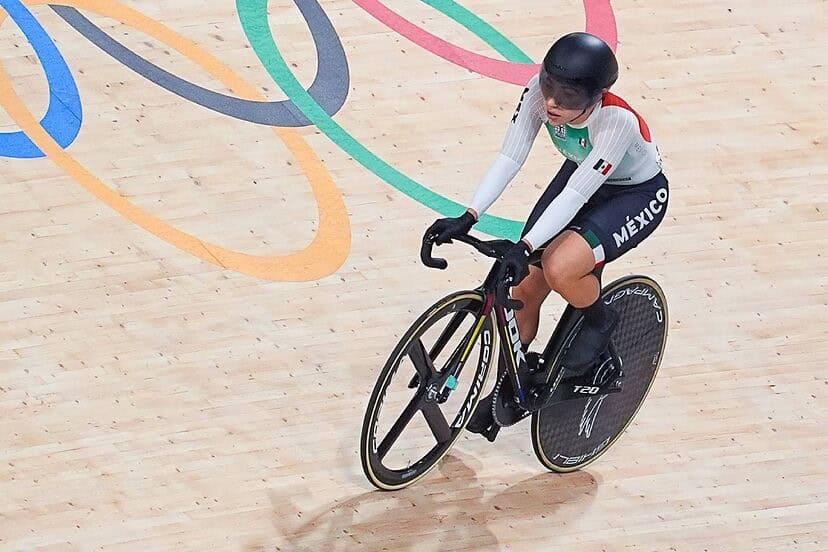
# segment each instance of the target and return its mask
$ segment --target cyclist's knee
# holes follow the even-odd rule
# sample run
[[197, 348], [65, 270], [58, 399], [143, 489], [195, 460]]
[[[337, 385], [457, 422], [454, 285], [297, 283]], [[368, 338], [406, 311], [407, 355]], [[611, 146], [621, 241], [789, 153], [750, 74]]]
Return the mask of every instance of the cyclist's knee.
[[540, 269], [532, 267], [528, 276], [517, 286], [513, 288], [511, 293], [513, 298], [517, 299], [528, 305], [539, 305], [543, 301], [550, 291], [543, 273]]
[[545, 251], [542, 260], [543, 272], [547, 285], [558, 293], [564, 292], [576, 284], [594, 268], [594, 257], [592, 251], [582, 237], [571, 231], [567, 231], [553, 241], [552, 246]]
[[525, 285], [525, 281], [519, 285], [511, 289], [511, 294], [512, 298], [522, 301], [524, 304], [533, 303], [536, 292], [535, 294], [529, 285]]

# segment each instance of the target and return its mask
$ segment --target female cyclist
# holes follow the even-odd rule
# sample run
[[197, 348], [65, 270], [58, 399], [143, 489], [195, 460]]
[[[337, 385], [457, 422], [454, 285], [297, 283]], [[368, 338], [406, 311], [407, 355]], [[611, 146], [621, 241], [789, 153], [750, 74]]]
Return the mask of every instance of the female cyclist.
[[[619, 315], [599, 299], [602, 267], [640, 244], [664, 219], [668, 197], [668, 182], [662, 172], [661, 159], [646, 122], [622, 99], [608, 92], [618, 78], [618, 64], [612, 49], [597, 36], [579, 32], [562, 36], [548, 51], [538, 74], [526, 85], [508, 128], [502, 150], [480, 183], [466, 212], [461, 217], [438, 219], [425, 234], [439, 245], [468, 232], [483, 213], [493, 204], [522, 166], [543, 123], [549, 125], [554, 145], [567, 158], [532, 210], [519, 241], [511, 247], [500, 267], [500, 277], [512, 276], [512, 296], [525, 304], [516, 314], [522, 343], [525, 350], [537, 334], [541, 304], [553, 289], [571, 305], [583, 311], [584, 323], [562, 364], [567, 368], [578, 371], [587, 369], [606, 348]], [[491, 423], [490, 397], [482, 400], [467, 428], [482, 433]], [[531, 251], [543, 247], [542, 269], [528, 266], [527, 259]]]

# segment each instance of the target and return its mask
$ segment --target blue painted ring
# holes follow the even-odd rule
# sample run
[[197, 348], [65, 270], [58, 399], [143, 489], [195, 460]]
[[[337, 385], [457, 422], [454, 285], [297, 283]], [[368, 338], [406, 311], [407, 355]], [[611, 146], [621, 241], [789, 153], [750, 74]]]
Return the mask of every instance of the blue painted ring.
[[[61, 147], [65, 148], [72, 144], [78, 135], [82, 124], [82, 107], [78, 89], [70, 70], [52, 39], [28, 9], [18, 0], [0, 0], [0, 8], [4, 9], [19, 28], [33, 48], [43, 68], [49, 86], [49, 103], [47, 111], [40, 123], [44, 129]], [[44, 154], [23, 131], [0, 133], [0, 156], [14, 158], [42, 158]]]

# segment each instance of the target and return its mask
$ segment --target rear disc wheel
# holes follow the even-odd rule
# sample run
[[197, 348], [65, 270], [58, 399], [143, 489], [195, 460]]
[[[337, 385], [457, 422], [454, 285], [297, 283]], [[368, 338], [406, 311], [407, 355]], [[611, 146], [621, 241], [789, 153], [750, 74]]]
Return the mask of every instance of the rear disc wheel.
[[[620, 314], [619, 322], [611, 337], [615, 348], [622, 361], [624, 378], [621, 392], [564, 401], [552, 404], [533, 414], [531, 431], [533, 446], [538, 460], [548, 469], [558, 472], [567, 472], [579, 469], [594, 461], [609, 449], [630, 424], [646, 398], [660, 366], [666, 341], [668, 326], [668, 313], [664, 293], [655, 281], [646, 276], [627, 276], [607, 285], [602, 292], [602, 301]], [[580, 328], [574, 312], [564, 313], [561, 320], [570, 324], [562, 343], [571, 343], [573, 335]], [[548, 378], [560, 376], [560, 362], [566, 350], [562, 345], [556, 353]], [[567, 385], [567, 379], [563, 378], [557, 386]]]

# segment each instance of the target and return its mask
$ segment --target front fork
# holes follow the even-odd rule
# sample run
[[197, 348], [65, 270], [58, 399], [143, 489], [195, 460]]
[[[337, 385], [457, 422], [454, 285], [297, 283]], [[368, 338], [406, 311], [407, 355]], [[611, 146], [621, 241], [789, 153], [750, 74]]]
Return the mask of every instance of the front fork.
[[[485, 296], [483, 309], [480, 316], [470, 330], [466, 340], [462, 340], [464, 344], [454, 350], [445, 366], [447, 369], [435, 380], [430, 382], [426, 390], [427, 400], [442, 403], [446, 401], [453, 390], [457, 387], [459, 375], [478, 338], [480, 338], [482, 329], [491, 313], [494, 300], [494, 294], [489, 293]], [[460, 313], [456, 313], [428, 355], [432, 358], [436, 357], [445, 346], [450, 338], [458, 328], [463, 318]], [[420, 378], [416, 373], [407, 387], [416, 389], [420, 384]], [[489, 334], [485, 334], [483, 339], [488, 339]]]
[[481, 331], [489, 315], [483, 314], [477, 321], [471, 330], [471, 334], [466, 341], [465, 347], [457, 347], [448, 363], [449, 369], [446, 375], [440, 378], [441, 382], [428, 389], [427, 394], [427, 398], [442, 403], [446, 401], [453, 390], [457, 388], [459, 375], [465, 363], [477, 340], [481, 335]]
[[[487, 318], [493, 315], [497, 317], [496, 324], [499, 334], [502, 358], [512, 383], [517, 403], [520, 407], [529, 410], [529, 390], [531, 386], [531, 376], [521, 342], [515, 311], [499, 305], [495, 308], [495, 292], [487, 291], [485, 297], [484, 307], [464, 347], [457, 348], [446, 365], [449, 369], [436, 381], [432, 382], [426, 392], [429, 400], [435, 400], [439, 403], [444, 402], [457, 385], [457, 378], [473, 347]], [[419, 379], [416, 375], [409, 384], [410, 389], [419, 385]], [[440, 345], [446, 344], [439, 340]]]

